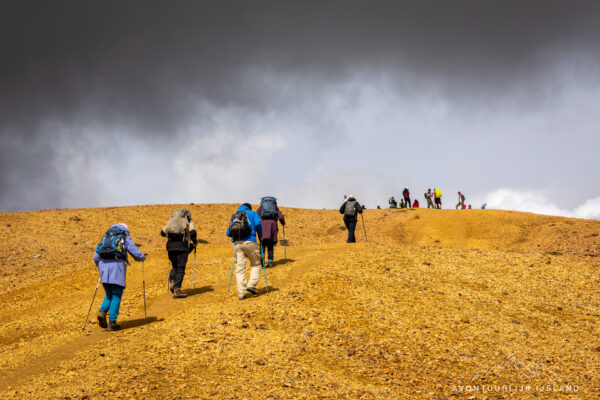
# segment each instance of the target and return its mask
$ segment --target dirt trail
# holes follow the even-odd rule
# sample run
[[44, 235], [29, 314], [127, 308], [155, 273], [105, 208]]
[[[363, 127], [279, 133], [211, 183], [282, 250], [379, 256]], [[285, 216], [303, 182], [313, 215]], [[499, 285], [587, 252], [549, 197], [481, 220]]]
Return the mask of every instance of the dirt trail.
[[[177, 318], [177, 313], [189, 307], [198, 307], [200, 301], [203, 307], [220, 306], [225, 312], [236, 300], [236, 280], [233, 276], [230, 293], [227, 289], [229, 282], [228, 276], [219, 276], [224, 268], [224, 264], [212, 262], [208, 264], [198, 257], [196, 277], [198, 284], [195, 291], [192, 287], [193, 281], [193, 252], [189, 259], [185, 277], [183, 291], [190, 296], [185, 299], [173, 299], [166, 289], [161, 294], [147, 297], [147, 312], [149, 324], [159, 324], [169, 318]], [[122, 331], [114, 333], [99, 329], [95, 320], [97, 309], [104, 295], [100, 286], [84, 333], [79, 328], [67, 342], [62, 344], [16, 368], [4, 371], [0, 378], [0, 387], [19, 388], [36, 376], [47, 373], [53, 366], [71, 360], [81, 352], [100, 343], [110, 335], [117, 335], [145, 325], [143, 304], [137, 304], [130, 309], [130, 314], [141, 316], [140, 318], [120, 320]], [[288, 248], [288, 262], [277, 260], [274, 268], [266, 270], [271, 290], [271, 297], [277, 296], [277, 291], [288, 287], [301, 278], [305, 274], [333, 258], [340, 245], [332, 245], [313, 251], [307, 248]], [[146, 262], [146, 287], [160, 292], [160, 286], [167, 286], [160, 282], [167, 269], [154, 267], [158, 264], [164, 264], [165, 260]], [[231, 249], [221, 245], [219, 249], [211, 249], [212, 257], [217, 255], [219, 259], [232, 258]], [[124, 298], [141, 289], [134, 284], [125, 289]], [[263, 271], [258, 287], [264, 287]], [[270, 301], [262, 289], [264, 301]], [[202, 258], [202, 247], [196, 256]], [[244, 300], [247, 302], [259, 300], [257, 298]], [[212, 283], [209, 285], [203, 285], [207, 281]], [[40, 290], [36, 286], [32, 290]], [[130, 282], [133, 277], [129, 276]]]

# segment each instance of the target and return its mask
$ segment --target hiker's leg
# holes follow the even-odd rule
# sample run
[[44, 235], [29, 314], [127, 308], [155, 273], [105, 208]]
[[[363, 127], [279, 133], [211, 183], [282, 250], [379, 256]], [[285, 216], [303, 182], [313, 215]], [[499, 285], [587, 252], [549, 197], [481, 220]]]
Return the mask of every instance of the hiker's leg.
[[169, 274], [169, 281], [173, 282], [175, 281], [176, 273], [177, 258], [178, 252], [176, 251], [168, 251], [168, 257], [171, 264], [171, 268]]
[[188, 257], [188, 253], [186, 251], [182, 251], [177, 254], [175, 266], [175, 272], [174, 279], [175, 283], [174, 285], [174, 289], [180, 289], [184, 278], [186, 265]]
[[355, 235], [355, 230], [357, 222], [357, 218], [353, 218], [348, 220], [348, 243], [354, 243], [356, 242]]
[[109, 322], [116, 322], [119, 313], [120, 305], [121, 300], [124, 289], [124, 287], [117, 285], [112, 285], [112, 294], [109, 313]]
[[266, 245], [268, 254], [268, 258], [267, 256], [268, 261], [272, 262], [274, 258], [274, 242], [271, 240], [267, 239], [266, 241]]
[[101, 311], [108, 312], [111, 304], [112, 292], [112, 285], [103, 283], [102, 285], [103, 285], [105, 292], [105, 297], [100, 307], [99, 311]]
[[234, 249], [234, 253], [236, 270], [236, 278], [238, 291], [238, 295], [245, 295], [246, 291], [246, 262], [247, 258], [243, 250], [243, 246], [244, 242], [238, 241], [233, 244]]
[[248, 288], [255, 288], [260, 278], [261, 270], [262, 266], [260, 249], [259, 245], [255, 242], [249, 242], [244, 243], [244, 248], [246, 256], [250, 261], [251, 268], [250, 277], [248, 283]]

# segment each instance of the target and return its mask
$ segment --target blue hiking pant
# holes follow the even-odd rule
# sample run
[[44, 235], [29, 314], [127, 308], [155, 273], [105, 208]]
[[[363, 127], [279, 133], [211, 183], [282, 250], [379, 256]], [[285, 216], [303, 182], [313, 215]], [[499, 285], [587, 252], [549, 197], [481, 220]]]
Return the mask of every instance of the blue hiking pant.
[[109, 284], [103, 283], [103, 285], [106, 295], [102, 304], [99, 311], [108, 311], [109, 315], [109, 321], [116, 322], [117, 317], [119, 313], [120, 304], [122, 295], [124, 290], [124, 287], [114, 284]]

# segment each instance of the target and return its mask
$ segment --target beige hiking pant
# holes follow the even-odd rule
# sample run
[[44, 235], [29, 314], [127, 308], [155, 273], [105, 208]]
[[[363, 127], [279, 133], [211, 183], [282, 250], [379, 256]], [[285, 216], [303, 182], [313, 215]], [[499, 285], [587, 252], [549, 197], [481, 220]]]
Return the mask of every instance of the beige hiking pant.
[[[238, 295], [246, 295], [246, 287], [255, 288], [259, 280], [262, 263], [259, 245], [255, 242], [251, 241], [238, 241], [233, 243], [236, 268], [236, 276], [238, 292]], [[249, 260], [251, 268], [250, 279], [246, 285], [246, 261]]]

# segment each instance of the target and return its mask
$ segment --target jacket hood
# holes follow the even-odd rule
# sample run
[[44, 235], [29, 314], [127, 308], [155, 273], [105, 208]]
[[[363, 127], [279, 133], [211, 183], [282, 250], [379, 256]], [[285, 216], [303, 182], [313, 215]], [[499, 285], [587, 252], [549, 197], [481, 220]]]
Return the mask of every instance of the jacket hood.
[[242, 205], [238, 208], [237, 212], [248, 211], [250, 210], [247, 206], [243, 205]]
[[123, 224], [115, 224], [111, 226], [111, 228], [118, 227], [120, 229], [124, 230], [127, 236], [128, 235], [129, 237], [130, 233], [130, 232], [127, 226]]
[[345, 200], [348, 201], [356, 201], [355, 197], [351, 195]]

